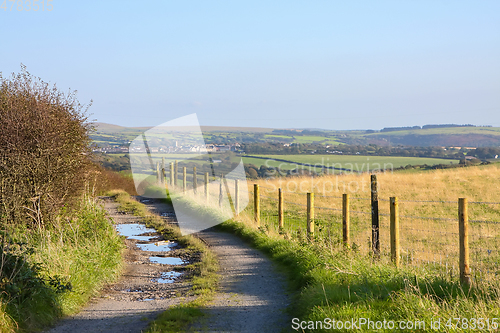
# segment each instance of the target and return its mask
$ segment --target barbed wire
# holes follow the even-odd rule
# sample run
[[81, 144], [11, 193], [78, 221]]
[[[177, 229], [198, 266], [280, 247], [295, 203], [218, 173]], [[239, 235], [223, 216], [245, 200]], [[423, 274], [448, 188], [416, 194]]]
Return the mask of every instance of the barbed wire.
[[[433, 245], [451, 246], [454, 247], [458, 245], [456, 244], [445, 243], [439, 242], [432, 242]], [[414, 239], [416, 240], [412, 240], [412, 242], [417, 243], [430, 243], [426, 241], [428, 240], [418, 239]], [[429, 252], [427, 253], [432, 253], [434, 254], [436, 252]]]
[[356, 197], [352, 197], [349, 199], [354, 200], [362, 200], [371, 201], [371, 198]]
[[307, 205], [305, 204], [301, 204], [293, 202], [287, 201], [284, 200], [284, 203], [287, 203], [295, 205], [307, 207]]
[[371, 212], [367, 212], [359, 211], [349, 210], [350, 213], [360, 214], [371, 215]]
[[286, 191], [282, 189], [282, 193], [286, 193], [298, 195], [307, 195], [307, 193], [297, 192]]
[[342, 209], [334, 208], [322, 207], [318, 207], [316, 206], [313, 208], [318, 209], [330, 210], [335, 211], [342, 211]]
[[416, 231], [423, 232], [430, 232], [442, 234], [458, 235], [458, 232], [451, 232], [443, 231], [439, 231], [428, 229], [422, 229], [412, 228], [408, 227], [400, 226], [400, 229]]
[[[458, 219], [456, 218], [444, 218], [432, 217], [414, 216], [408, 216], [402, 215], [404, 216], [400, 216], [400, 218], [418, 219], [431, 220], [448, 221], [453, 221], [458, 222]], [[389, 213], [388, 215], [390, 215]]]
[[317, 198], [330, 198], [343, 199], [343, 197], [335, 196], [319, 195], [318, 194]]
[[480, 220], [469, 220], [470, 223], [477, 223], [494, 224], [500, 224], [500, 222], [496, 221], [492, 221]]
[[469, 202], [469, 204], [480, 204], [495, 205], [500, 205], [500, 202], [486, 202], [472, 201], [474, 202]]
[[424, 200], [398, 200], [399, 203], [446, 203], [455, 204], [459, 202], [457, 201], [442, 201]]
[[268, 197], [270, 196], [259, 195], [262, 197], [266, 198], [276, 201], [280, 200], [278, 198]]

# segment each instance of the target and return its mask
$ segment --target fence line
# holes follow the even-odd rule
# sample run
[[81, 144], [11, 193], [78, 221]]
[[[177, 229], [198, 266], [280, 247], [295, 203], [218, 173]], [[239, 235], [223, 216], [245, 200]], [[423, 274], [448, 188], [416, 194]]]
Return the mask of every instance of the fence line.
[[[411, 262], [427, 262], [435, 264], [436, 254], [429, 245], [438, 246], [434, 251], [444, 251], [438, 255], [441, 265], [448, 267], [454, 267], [456, 252], [459, 252], [458, 266], [461, 281], [466, 284], [472, 283], [472, 274], [498, 271], [499, 246], [495, 241], [500, 233], [496, 228], [500, 222], [478, 218], [476, 213], [470, 221], [468, 205], [500, 205], [500, 202], [468, 201], [462, 197], [458, 201], [436, 200], [399, 200], [395, 197], [387, 199], [379, 197], [376, 175], [372, 175], [371, 198], [357, 197], [343, 197], [317, 194], [316, 200], [331, 199], [343, 199], [335, 202], [338, 207], [314, 206], [314, 193], [307, 193], [284, 191], [284, 189], [259, 186], [264, 189], [278, 190], [278, 196], [261, 195], [257, 184], [247, 191], [254, 197], [254, 221], [260, 227], [260, 202], [261, 198], [278, 202], [278, 212], [277, 216], [280, 230], [285, 229], [284, 204], [306, 208], [307, 237], [312, 241], [316, 240], [315, 223], [324, 223], [327, 212], [340, 212], [335, 219], [329, 220], [331, 225], [342, 216], [342, 241], [347, 248], [351, 247], [352, 233], [356, 234], [356, 239], [368, 239], [375, 258], [387, 254], [386, 250], [390, 248], [390, 255], [396, 266], [400, 265], [399, 260], [405, 260], [405, 252], [411, 251]], [[156, 163], [156, 175], [158, 185], [180, 189], [184, 192], [188, 192], [188, 180], [193, 180], [189, 188], [197, 195], [198, 176], [203, 174], [204, 192], [207, 203], [218, 194], [220, 199], [223, 186], [210, 193], [210, 179], [226, 179], [222, 176], [214, 178], [209, 172], [198, 172], [195, 167], [188, 171], [184, 166], [180, 174], [178, 162], [171, 162], [168, 171], [164, 160]], [[441, 204], [458, 204], [458, 214], [457, 218], [425, 216], [400, 215], [399, 211], [403, 203]], [[284, 194], [307, 196], [307, 201], [303, 203], [284, 200]], [[371, 228], [358, 229], [363, 217], [371, 214]], [[355, 204], [351, 209], [349, 205], [361, 201], [371, 201], [368, 211], [359, 210], [359, 205]], [[239, 204], [239, 192], [238, 181], [234, 179], [235, 188], [233, 202], [235, 209]], [[379, 212], [379, 202], [389, 202], [390, 214]], [[418, 225], [424, 221], [434, 221], [434, 227], [423, 228]], [[457, 228], [456, 232], [445, 231], [441, 229], [450, 225]], [[451, 248], [456, 249], [460, 250], [445, 256], [442, 256]], [[439, 242], [433, 240], [437, 234], [446, 238]], [[438, 224], [451, 220], [454, 224]], [[300, 217], [289, 215], [287, 216], [295, 220]], [[487, 211], [488, 215], [498, 213], [495, 211]], [[321, 213], [315, 217], [314, 209]], [[411, 227], [405, 220], [413, 221]], [[356, 228], [351, 228], [351, 223], [355, 223]], [[363, 232], [371, 233], [371, 238]], [[350, 214], [356, 214], [352, 220]], [[321, 226], [317, 232], [322, 232]], [[417, 259], [416, 254], [420, 254]]]
[[[321, 213], [315, 216], [315, 210], [320, 211], [340, 212], [334, 219], [328, 219], [326, 223], [331, 226], [339, 225], [339, 216], [342, 222], [342, 242], [346, 248], [351, 248], [352, 232], [352, 223], [350, 214], [358, 214], [362, 216], [370, 215], [374, 218], [378, 218], [377, 233], [372, 230], [370, 247], [376, 258], [389, 252], [391, 259], [398, 268], [403, 263], [426, 263], [453, 270], [458, 266], [458, 274], [463, 284], [472, 284], [473, 274], [497, 271], [497, 262], [491, 262], [492, 254], [498, 255], [497, 246], [478, 243], [487, 241], [491, 242], [499, 238], [491, 235], [490, 228], [479, 228], [479, 234], [471, 232], [471, 227], [485, 225], [497, 226], [500, 222], [494, 221], [474, 219], [468, 220], [468, 202], [463, 197], [456, 201], [436, 200], [399, 200], [395, 196], [387, 199], [376, 196], [369, 198], [363, 198], [349, 197], [346, 193], [342, 197], [338, 196], [317, 195], [316, 199], [330, 198], [335, 199], [343, 199], [339, 207], [314, 206], [314, 193], [301, 193], [285, 191], [279, 188], [279, 196], [260, 195], [259, 197], [278, 202], [278, 210], [282, 210], [284, 204], [305, 207], [306, 218], [305, 223], [308, 239], [315, 242], [315, 224], [319, 221], [319, 227], [329, 213]], [[399, 210], [402, 203], [457, 204], [458, 212], [457, 218], [409, 215], [400, 215]], [[352, 201], [360, 200], [371, 201], [371, 211], [363, 211], [352, 209], [349, 205]], [[442, 230], [443, 224], [426, 227], [419, 227], [423, 221], [446, 222], [454, 222], [446, 225], [454, 227], [457, 231], [450, 231]], [[389, 202], [390, 213], [378, 212], [374, 217], [373, 206], [379, 202]], [[289, 201], [283, 199], [284, 194], [307, 195], [307, 201], [303, 203]], [[280, 231], [286, 227], [283, 211], [278, 211], [273, 217], [278, 216]], [[363, 231], [359, 230], [360, 218], [355, 218], [357, 237], [362, 237]], [[469, 203], [475, 204], [479, 203], [493, 205], [498, 203], [473, 201]], [[445, 238], [440, 241], [436, 241], [434, 235], [440, 235]], [[295, 221], [301, 218], [294, 213], [290, 217]], [[421, 221], [417, 223], [409, 224], [404, 220]], [[376, 188], [372, 193], [378, 194]], [[493, 235], [499, 234], [494, 230]], [[475, 262], [470, 262], [471, 257]], [[330, 231], [329, 226], [326, 230]], [[430, 247], [432, 243], [434, 248]]]

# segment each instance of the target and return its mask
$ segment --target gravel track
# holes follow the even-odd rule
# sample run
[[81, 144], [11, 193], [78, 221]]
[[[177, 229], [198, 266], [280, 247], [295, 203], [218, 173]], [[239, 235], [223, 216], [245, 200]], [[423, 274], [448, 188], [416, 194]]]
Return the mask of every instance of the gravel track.
[[289, 303], [289, 298], [286, 292], [284, 278], [276, 270], [272, 263], [260, 252], [250, 248], [237, 237], [231, 234], [213, 231], [204, 231], [198, 235], [210, 246], [218, 257], [221, 269], [220, 274], [220, 291], [213, 302], [207, 307], [206, 311], [209, 315], [206, 319], [192, 326], [192, 331], [211, 332], [280, 332], [291, 324], [291, 320], [285, 311]]
[[[219, 259], [220, 271], [219, 291], [212, 302], [204, 310], [207, 315], [189, 328], [189, 332], [283, 332], [292, 322], [285, 311], [289, 303], [284, 276], [278, 273], [273, 264], [260, 252], [251, 248], [236, 236], [227, 233], [208, 230], [196, 234], [212, 249]], [[135, 245], [137, 241], [127, 239], [126, 268], [119, 282], [104, 289], [100, 296], [93, 299], [79, 314], [63, 319], [56, 327], [46, 332], [53, 333], [114, 332], [118, 333], [133, 332], [142, 332], [157, 315], [169, 307], [192, 299], [183, 296], [190, 288], [189, 281], [180, 280], [171, 284], [159, 284], [151, 280], [163, 271], [172, 269], [166, 265], [152, 264], [146, 259], [152, 254], [139, 250]], [[144, 204], [152, 211], [175, 223], [172, 218], [172, 207], [158, 200], [143, 200]], [[118, 213], [116, 203], [105, 201], [105, 208], [116, 223], [136, 223], [141, 219], [128, 215]], [[150, 298], [156, 298], [151, 301], [141, 301]], [[135, 289], [138, 292], [128, 292]]]
[[[291, 319], [285, 311], [290, 301], [286, 291], [286, 284], [284, 276], [278, 273], [273, 263], [259, 251], [251, 248], [238, 237], [228, 233], [215, 231], [210, 229], [196, 234], [200, 238], [204, 241], [218, 257], [220, 268], [220, 289], [214, 300], [205, 310], [208, 316], [191, 327], [189, 331], [198, 332], [282, 332], [291, 327]], [[145, 204], [160, 214], [164, 214], [171, 210], [170, 206], [154, 201]]]
[[[171, 271], [173, 267], [169, 265], [151, 264], [148, 259], [152, 252], [142, 251], [136, 247], [137, 241], [128, 239], [126, 241], [125, 265], [124, 272], [118, 282], [105, 288], [98, 297], [93, 298], [88, 305], [77, 314], [63, 319], [53, 328], [46, 332], [53, 333], [89, 333], [100, 332], [121, 333], [132, 332], [136, 333], [141, 332], [146, 328], [149, 322], [153, 320], [162, 312], [169, 307], [189, 300], [189, 297], [182, 297], [190, 288], [189, 282], [181, 279], [174, 283], [168, 284], [161, 284], [152, 280], [161, 276], [161, 272]], [[117, 211], [118, 204], [105, 200], [105, 208], [115, 224], [124, 223], [139, 223], [140, 218], [127, 214], [122, 214]], [[175, 256], [175, 251], [170, 251], [169, 255]]]

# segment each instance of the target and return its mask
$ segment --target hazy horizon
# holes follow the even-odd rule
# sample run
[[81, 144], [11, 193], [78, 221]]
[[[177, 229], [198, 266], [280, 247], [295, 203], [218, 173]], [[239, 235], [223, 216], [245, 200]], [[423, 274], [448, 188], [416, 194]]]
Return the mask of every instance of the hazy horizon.
[[30, 73], [58, 86], [60, 90], [76, 89], [81, 103], [93, 102], [90, 112], [97, 121], [125, 126], [152, 126], [196, 112], [202, 126], [289, 128], [316, 128], [336, 130], [375, 129], [390, 127], [448, 123], [500, 126], [500, 2], [495, 0], [480, 1], [448, 0], [398, 1], [394, 0], [337, 2], [331, 1], [219, 1], [183, 2], [159, 1], [144, 3], [118, 1], [52, 2], [52, 11], [18, 11], [16, 6], [0, 10], [0, 28], [5, 31], [0, 52], [0, 71], [5, 78], [20, 71], [22, 62]]
[[[338, 129], [318, 128], [298, 128], [293, 127], [283, 128], [268, 127], [262, 126], [233, 126], [203, 125], [199, 125], [203, 128], [211, 127], [232, 128], [248, 128], [265, 129], [269, 129], [288, 130], [286, 129], [295, 130], [310, 130], [333, 131], [366, 131], [370, 130], [379, 131], [385, 128], [389, 128], [393, 126], [388, 126], [381, 128], [359, 128], [336, 130]], [[443, 123], [441, 124], [436, 124], [410, 125], [396, 126], [399, 127], [411, 127], [415, 126], [436, 125], [472, 125], [477, 128], [482, 127], [496, 127], [491, 125], [462, 124]], [[98, 121], [93, 122], [107, 125], [118, 126], [126, 128], [151, 128], [159, 125], [131, 126], [124, 126], [111, 123], [107, 123]]]

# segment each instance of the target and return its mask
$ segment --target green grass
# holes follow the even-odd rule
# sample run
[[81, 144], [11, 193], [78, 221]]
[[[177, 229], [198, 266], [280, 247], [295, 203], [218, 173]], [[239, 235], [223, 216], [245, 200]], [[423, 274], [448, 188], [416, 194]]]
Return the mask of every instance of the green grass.
[[[307, 155], [304, 154], [300, 155], [254, 155], [270, 159], [269, 160], [257, 159], [249, 157], [244, 157], [244, 162], [254, 164], [258, 166], [267, 164], [268, 166], [279, 167], [283, 170], [291, 170], [298, 166], [293, 162], [301, 163], [305, 163], [319, 166], [314, 169], [321, 170], [321, 165], [358, 171], [364, 171], [378, 169], [390, 169], [410, 165], [428, 165], [458, 163], [458, 161], [454, 160], [434, 158], [406, 157], [384, 156], [370, 156], [348, 155], [319, 155], [311, 154]], [[290, 161], [289, 163], [274, 161], [272, 159], [278, 159]]]
[[305, 135], [285, 135], [267, 134], [264, 139], [270, 139], [267, 141], [278, 141], [282, 140], [287, 142], [296, 143], [316, 143], [314, 142], [329, 144], [342, 144], [334, 137], [319, 136]]
[[[119, 209], [133, 213], [134, 215], [142, 217], [146, 225], [153, 228], [170, 239], [174, 239], [189, 251], [200, 256], [200, 261], [185, 266], [192, 278], [192, 283], [191, 294], [197, 296], [194, 300], [169, 308], [164, 312], [153, 322], [150, 325], [147, 332], [151, 333], [168, 332], [183, 332], [187, 330], [189, 325], [205, 315], [202, 310], [212, 299], [217, 287], [218, 277], [216, 273], [218, 270], [218, 263], [215, 255], [197, 238], [190, 235], [182, 236], [179, 229], [170, 226], [166, 224], [161, 217], [151, 214], [144, 205], [131, 198], [128, 194], [122, 191], [113, 191], [108, 194], [115, 197], [117, 202], [120, 204]], [[171, 203], [169, 198], [167, 202]]]
[[[114, 281], [121, 273], [123, 243], [106, 217], [105, 211], [90, 198], [85, 198], [76, 214], [70, 217], [60, 216], [66, 221], [53, 228], [30, 230], [18, 230], [11, 233], [10, 237], [17, 242], [24, 242], [32, 251], [26, 252], [21, 256], [26, 260], [18, 274], [7, 286], [11, 291], [11, 298], [3, 299], [0, 309], [0, 331], [7, 331], [29, 332], [38, 330], [55, 322], [59, 317], [75, 313], [95, 295], [104, 284]], [[10, 318], [10, 323], [2, 320], [2, 318]], [[12, 293], [12, 288], [18, 288], [17, 292]], [[24, 293], [29, 293], [29, 297], [23, 297]]]
[[309, 136], [305, 135], [303, 136], [295, 136], [294, 142], [301, 143], [311, 143], [318, 142], [332, 144], [338, 144], [340, 143], [337, 139], [332, 137], [314, 136]]
[[[354, 251], [344, 251], [336, 237], [310, 242], [304, 237], [287, 235], [287, 240], [267, 231], [265, 226], [258, 230], [245, 222], [227, 221], [219, 227], [224, 230], [235, 233], [255, 247], [263, 251], [285, 271], [295, 295], [290, 310], [292, 317], [306, 322], [305, 328], [312, 322], [322, 321], [327, 318], [344, 321], [362, 318], [369, 318], [373, 321], [423, 321], [427, 324], [425, 331], [434, 331], [429, 328], [431, 320], [438, 318], [475, 318], [479, 317], [498, 318], [500, 314], [498, 295], [500, 291], [498, 284], [480, 285], [470, 289], [462, 287], [456, 277], [452, 279], [447, 275], [429, 268], [417, 267], [405, 267], [397, 270], [385, 257], [375, 262], [370, 255], [362, 255]], [[316, 330], [305, 329], [304, 332], [325, 332], [330, 331], [324, 328]], [[365, 326], [359, 331], [373, 331]], [[443, 327], [440, 331], [454, 331]], [[381, 332], [393, 332], [389, 329]]]

